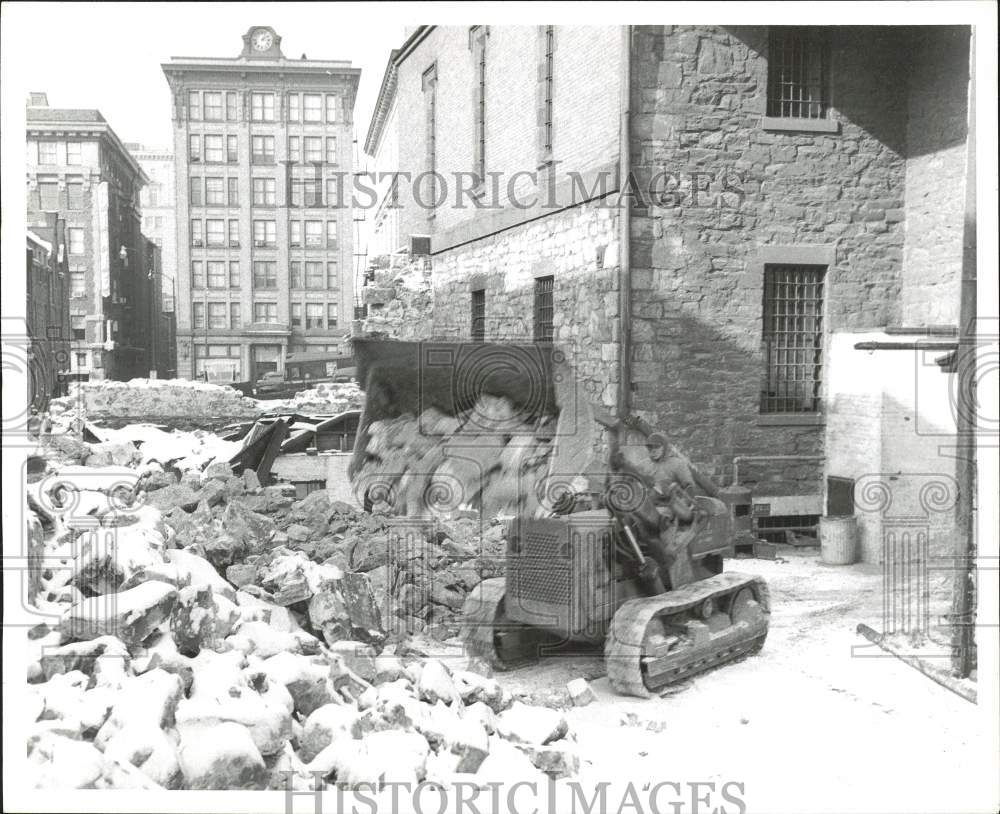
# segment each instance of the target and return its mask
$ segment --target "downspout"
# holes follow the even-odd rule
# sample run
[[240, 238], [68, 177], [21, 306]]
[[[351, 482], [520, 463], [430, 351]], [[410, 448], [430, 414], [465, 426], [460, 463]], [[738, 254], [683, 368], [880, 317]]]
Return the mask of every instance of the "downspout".
[[631, 409], [631, 316], [632, 310], [630, 244], [631, 206], [628, 197], [621, 194], [627, 187], [631, 167], [630, 156], [630, 105], [631, 83], [631, 54], [632, 26], [626, 25], [622, 27], [623, 44], [620, 103], [619, 188], [619, 202], [625, 201], [624, 209], [619, 208], [619, 327], [618, 331], [619, 345], [619, 378], [618, 413], [620, 417], [629, 416]]

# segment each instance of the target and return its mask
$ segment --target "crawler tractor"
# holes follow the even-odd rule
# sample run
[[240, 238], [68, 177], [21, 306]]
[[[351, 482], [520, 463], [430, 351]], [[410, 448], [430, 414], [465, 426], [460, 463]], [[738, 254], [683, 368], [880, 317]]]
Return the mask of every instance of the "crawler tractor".
[[[768, 633], [769, 602], [767, 585], [762, 578], [722, 570], [740, 537], [751, 537], [749, 489], [719, 488], [682, 458], [659, 468], [643, 457], [644, 447], [664, 443], [644, 421], [598, 414], [559, 350], [553, 346], [399, 342], [355, 340], [359, 380], [367, 396], [350, 473], [355, 479], [374, 458], [368, 444], [373, 423], [427, 412], [468, 418], [483, 395], [507, 398], [523, 420], [538, 420], [541, 426], [557, 415], [543, 491], [551, 497], [541, 509], [509, 519], [504, 577], [484, 580], [469, 594], [462, 612], [467, 647], [499, 670], [515, 668], [570, 642], [604, 645], [609, 682], [620, 693], [647, 698], [692, 675], [759, 651]], [[622, 442], [637, 435], [643, 442], [630, 446]]]

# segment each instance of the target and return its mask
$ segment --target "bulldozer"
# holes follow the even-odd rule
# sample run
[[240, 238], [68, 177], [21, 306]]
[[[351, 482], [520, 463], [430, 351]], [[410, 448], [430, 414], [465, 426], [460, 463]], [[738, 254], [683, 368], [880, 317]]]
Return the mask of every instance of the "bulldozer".
[[[724, 570], [724, 558], [734, 556], [737, 541], [751, 539], [751, 490], [739, 487], [719, 488], [640, 417], [612, 415], [598, 408], [558, 346], [445, 342], [405, 342], [355, 339], [358, 381], [367, 396], [349, 474], [358, 487], [359, 499], [370, 505], [375, 482], [363, 477], [379, 459], [374, 438], [377, 427], [409, 415], [420, 428], [424, 416], [452, 416], [461, 427], [477, 425], [477, 407], [486, 398], [501, 398], [510, 404], [520, 426], [546, 427], [552, 448], [540, 487], [548, 499], [508, 517], [504, 576], [483, 580], [467, 597], [463, 611], [463, 633], [468, 651], [498, 670], [513, 669], [570, 646], [603, 647], [609, 683], [618, 693], [649, 698], [696, 674], [760, 651], [767, 636], [770, 610], [768, 588], [763, 578]], [[478, 423], [502, 434], [506, 428], [494, 421]], [[475, 505], [476, 487], [467, 487], [465, 497]], [[485, 437], [480, 431], [469, 436], [471, 446]], [[427, 471], [425, 488], [433, 488], [433, 473]]]

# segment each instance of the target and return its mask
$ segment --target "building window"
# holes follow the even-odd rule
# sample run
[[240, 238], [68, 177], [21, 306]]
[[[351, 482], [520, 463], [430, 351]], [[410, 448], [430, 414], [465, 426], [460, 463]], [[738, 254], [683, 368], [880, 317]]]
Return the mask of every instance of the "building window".
[[239, 159], [238, 142], [238, 137], [235, 135], [228, 135], [226, 138], [226, 159], [227, 163], [238, 163]]
[[202, 178], [198, 176], [192, 176], [189, 180], [190, 189], [189, 198], [189, 202], [190, 206], [200, 206], [203, 204], [202, 189]]
[[539, 135], [540, 163], [551, 161], [553, 148], [554, 72], [555, 26], [542, 26], [542, 63], [540, 67], [540, 72], [541, 85], [539, 89], [540, 101], [539, 121], [540, 129]]
[[230, 329], [237, 330], [241, 328], [241, 304], [237, 302], [230, 302]]
[[305, 318], [306, 316], [305, 326], [306, 330], [315, 329], [320, 329], [324, 328], [323, 308], [323, 303], [306, 303], [305, 310]]
[[297, 136], [290, 136], [288, 139], [288, 157], [289, 161], [296, 163], [301, 160], [300, 143], [300, 138]]
[[302, 287], [301, 268], [302, 264], [301, 261], [290, 261], [289, 266], [289, 270], [290, 288], [296, 289]]
[[86, 340], [86, 317], [83, 315], [73, 315], [71, 318], [72, 341], [81, 341], [81, 342]]
[[70, 288], [69, 293], [71, 298], [80, 298], [86, 296], [86, 274], [84, 270], [70, 270]]
[[337, 221], [326, 221], [326, 230], [327, 248], [337, 248], [338, 230], [338, 226]]
[[188, 119], [197, 121], [201, 119], [201, 96], [200, 91], [188, 91]]
[[300, 118], [300, 99], [299, 94], [288, 94], [287, 99], [287, 120], [290, 122], [298, 122]]
[[191, 267], [191, 272], [192, 288], [205, 288], [204, 266], [202, 261], [197, 260], [192, 262]]
[[84, 254], [84, 228], [71, 227], [67, 229], [68, 251], [70, 255], [80, 255]]
[[327, 290], [339, 290], [339, 278], [338, 265], [336, 261], [327, 261]]
[[277, 287], [277, 278], [276, 271], [277, 265], [276, 261], [253, 261], [253, 285], [255, 289], [272, 289]]
[[37, 186], [38, 190], [39, 208], [44, 211], [51, 211], [60, 209], [58, 182], [39, 182]]
[[292, 327], [302, 327], [302, 303], [292, 303], [290, 306], [290, 323]]
[[229, 207], [239, 207], [239, 194], [238, 179], [234, 177], [230, 177], [227, 180], [228, 191], [227, 189], [227, 203]]
[[305, 288], [312, 289], [322, 290], [324, 287], [324, 278], [323, 263], [316, 261], [308, 261], [304, 263], [305, 269]]
[[326, 198], [325, 203], [327, 207], [331, 208], [340, 206], [340, 191], [338, 178], [328, 178], [326, 181]]
[[205, 157], [205, 161], [209, 163], [223, 163], [224, 159], [223, 144], [223, 137], [220, 135], [207, 135], [204, 137]]
[[337, 137], [326, 137], [326, 164], [338, 164], [337, 151]]
[[485, 316], [486, 294], [484, 289], [471, 291], [471, 337], [473, 342], [484, 342], [486, 333], [485, 326]]
[[53, 165], [58, 163], [58, 155], [57, 150], [58, 142], [50, 141], [38, 141], [38, 163], [44, 165]]
[[541, 343], [551, 343], [554, 337], [553, 320], [554, 307], [553, 303], [554, 279], [551, 275], [535, 279], [534, 296], [534, 341]]
[[205, 92], [204, 97], [204, 119], [207, 121], [223, 121], [223, 96], [221, 92]]
[[305, 221], [305, 247], [312, 248], [322, 247], [323, 243], [323, 223], [320, 221]]
[[205, 328], [205, 304], [202, 302], [194, 302], [192, 305], [192, 327], [196, 329], [201, 328]]
[[237, 119], [238, 104], [236, 92], [226, 92], [226, 117], [227, 121], [236, 121]]
[[225, 221], [218, 219], [210, 219], [206, 221], [206, 245], [216, 247], [225, 245]]
[[318, 94], [303, 94], [303, 121], [309, 123], [317, 123], [322, 121], [322, 96]]
[[306, 163], [311, 163], [322, 162], [323, 158], [322, 149], [322, 138], [318, 137], [312, 137], [308, 136], [303, 138], [304, 156]]
[[302, 223], [299, 221], [289, 221], [289, 243], [291, 247], [300, 247], [302, 244]]
[[276, 245], [276, 222], [272, 220], [255, 220], [253, 223], [253, 233], [255, 246], [260, 247], [272, 247]]
[[208, 304], [208, 327], [214, 329], [225, 329], [227, 325], [226, 303], [218, 302], [212, 302]]
[[84, 208], [83, 184], [75, 182], [67, 183], [67, 207], [71, 210], [80, 210]]
[[229, 261], [229, 284], [230, 288], [239, 288], [241, 284], [240, 277], [240, 267], [238, 259], [233, 261]]
[[222, 206], [224, 203], [224, 189], [223, 178], [210, 177], [205, 179], [205, 203], [209, 206]]
[[228, 236], [229, 246], [232, 248], [238, 248], [240, 244], [239, 235], [239, 219], [230, 219], [228, 222]]
[[227, 278], [225, 265], [225, 261], [207, 261], [206, 265], [207, 269], [207, 288], [223, 288], [227, 287]]
[[257, 164], [273, 164], [275, 161], [274, 144], [274, 136], [252, 136], [252, 163]]
[[829, 51], [826, 28], [818, 27], [779, 27], [771, 27], [769, 39], [767, 115], [773, 117], [824, 119], [828, 117]]
[[251, 93], [251, 120], [255, 122], [274, 122], [274, 93]]
[[327, 303], [327, 328], [330, 329], [337, 327], [338, 321], [338, 315], [339, 307], [337, 303]]
[[332, 94], [327, 94], [325, 98], [325, 117], [328, 124], [336, 123], [338, 119], [337, 112], [339, 101], [339, 96]]
[[277, 324], [277, 303], [272, 303], [255, 302], [254, 305], [254, 323]]
[[192, 162], [200, 162], [202, 159], [201, 144], [201, 137], [198, 135], [189, 135], [189, 160]]
[[764, 270], [764, 289], [762, 347], [765, 368], [761, 399], [761, 413], [787, 413], [818, 412], [820, 408], [823, 334], [822, 315], [825, 266], [767, 264]]
[[276, 205], [276, 180], [272, 178], [255, 178], [252, 180], [253, 194], [253, 205], [258, 207], [265, 206], [272, 207]]
[[80, 142], [75, 142], [71, 141], [67, 142], [66, 149], [67, 165], [78, 165], [82, 164], [82, 146]]
[[203, 225], [202, 220], [191, 220], [191, 238], [192, 246], [198, 247], [204, 245]]

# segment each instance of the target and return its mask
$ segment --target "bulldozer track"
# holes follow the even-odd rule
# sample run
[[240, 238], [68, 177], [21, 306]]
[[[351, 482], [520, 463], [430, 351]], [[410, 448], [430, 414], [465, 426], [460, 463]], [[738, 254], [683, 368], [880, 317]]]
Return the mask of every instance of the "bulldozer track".
[[[651, 697], [660, 689], [717, 665], [738, 659], [756, 652], [762, 647], [768, 631], [767, 620], [770, 609], [768, 588], [764, 579], [732, 572], [726, 572], [662, 595], [629, 601], [623, 604], [614, 617], [605, 646], [605, 659], [609, 681], [617, 692], [639, 697]], [[762, 621], [759, 625], [734, 624], [724, 632], [723, 640], [687, 652], [683, 649], [676, 652], [677, 664], [651, 678], [645, 674], [643, 662], [645, 657], [646, 632], [652, 619], [682, 613], [695, 608], [710, 599], [725, 606], [730, 597], [735, 598], [741, 589], [751, 587], [762, 612]]]

